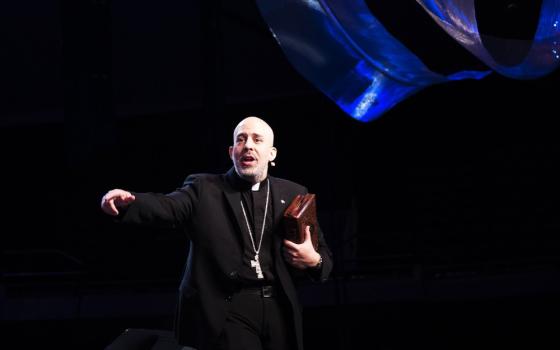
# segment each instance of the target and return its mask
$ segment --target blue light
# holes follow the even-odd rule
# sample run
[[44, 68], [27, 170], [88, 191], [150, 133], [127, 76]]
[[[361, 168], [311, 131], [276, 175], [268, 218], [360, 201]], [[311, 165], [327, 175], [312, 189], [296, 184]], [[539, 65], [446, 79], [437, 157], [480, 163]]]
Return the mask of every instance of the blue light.
[[[543, 0], [537, 30], [530, 49], [523, 62], [514, 66], [504, 65], [497, 62], [484, 45], [479, 33], [476, 20], [474, 0], [416, 0], [446, 32], [487, 65], [500, 74], [515, 79], [533, 79], [541, 77], [550, 73], [558, 67], [555, 53], [549, 49], [555, 47], [560, 36], [560, 31], [558, 27], [560, 12], [560, 0]], [[507, 40], [510, 45], [516, 45], [513, 41], [494, 37], [495, 42], [502, 42]], [[522, 47], [527, 46], [528, 42], [519, 40], [516, 44]]]
[[[461, 71], [447, 76], [431, 71], [421, 60], [390, 34], [373, 15], [363, 0], [286, 0], [280, 1], [256, 0], [263, 17], [289, 60], [298, 71], [354, 119], [365, 122], [376, 119], [404, 99], [429, 86], [456, 80], [471, 79], [482, 79], [492, 71]], [[560, 12], [560, 0], [543, 0], [540, 21], [533, 45], [525, 61], [514, 67], [501, 65], [495, 61], [483, 45], [478, 32], [474, 10], [474, 0], [416, 0], [445, 31], [494, 70], [506, 76], [518, 79], [529, 79], [548, 74], [558, 66], [558, 42], [560, 38], [558, 27]]]

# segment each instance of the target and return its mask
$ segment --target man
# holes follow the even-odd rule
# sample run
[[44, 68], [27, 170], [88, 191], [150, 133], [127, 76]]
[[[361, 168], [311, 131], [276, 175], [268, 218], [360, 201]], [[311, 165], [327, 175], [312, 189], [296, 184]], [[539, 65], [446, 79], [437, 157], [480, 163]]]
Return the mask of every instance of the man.
[[305, 241], [299, 245], [283, 239], [281, 218], [285, 209], [297, 194], [308, 193], [306, 188], [290, 181], [268, 176], [268, 166], [276, 157], [273, 131], [267, 123], [257, 117], [248, 117], [240, 122], [234, 130], [233, 145], [228, 148], [234, 167], [225, 174], [200, 174], [188, 176], [183, 187], [169, 194], [134, 193], [119, 189], [110, 190], [102, 199], [101, 206], [105, 213], [116, 216], [124, 223], [151, 224], [184, 227], [190, 240], [190, 248], [185, 272], [181, 283], [175, 326], [175, 333], [180, 344], [192, 346], [200, 350], [212, 349], [241, 350], [290, 350], [303, 349], [301, 309], [296, 292], [294, 278], [305, 275], [317, 281], [325, 281], [332, 270], [331, 255], [320, 228], [318, 252], [313, 248], [308, 227]]

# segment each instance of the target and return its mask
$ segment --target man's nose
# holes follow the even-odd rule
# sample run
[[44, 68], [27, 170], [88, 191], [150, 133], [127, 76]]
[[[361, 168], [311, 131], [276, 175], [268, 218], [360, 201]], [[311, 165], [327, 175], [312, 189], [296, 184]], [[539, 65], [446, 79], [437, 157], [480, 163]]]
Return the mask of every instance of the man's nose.
[[245, 148], [250, 149], [252, 149], [254, 147], [254, 143], [251, 139], [247, 139], [247, 141], [245, 143]]

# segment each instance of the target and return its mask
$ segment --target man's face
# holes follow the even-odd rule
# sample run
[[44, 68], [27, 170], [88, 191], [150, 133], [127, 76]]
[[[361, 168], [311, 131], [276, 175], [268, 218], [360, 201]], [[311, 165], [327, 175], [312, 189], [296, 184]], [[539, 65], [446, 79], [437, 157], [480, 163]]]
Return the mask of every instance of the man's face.
[[259, 182], [266, 178], [268, 166], [268, 162], [273, 160], [276, 154], [276, 150], [273, 146], [273, 133], [270, 127], [263, 121], [254, 117], [250, 117], [243, 120], [236, 128], [234, 132], [234, 143], [229, 149], [229, 154], [231, 159], [238, 174], [243, 178], [253, 183]]

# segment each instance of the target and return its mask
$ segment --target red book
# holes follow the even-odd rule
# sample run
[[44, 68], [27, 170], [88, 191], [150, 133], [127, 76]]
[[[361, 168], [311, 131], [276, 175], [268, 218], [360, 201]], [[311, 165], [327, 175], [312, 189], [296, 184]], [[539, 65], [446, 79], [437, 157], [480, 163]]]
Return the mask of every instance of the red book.
[[311, 237], [314, 249], [318, 252], [318, 224], [316, 210], [315, 194], [309, 194], [302, 195], [297, 195], [286, 209], [283, 215], [284, 220], [285, 238], [298, 244], [304, 243], [305, 238], [305, 230], [306, 226], [310, 226]]

